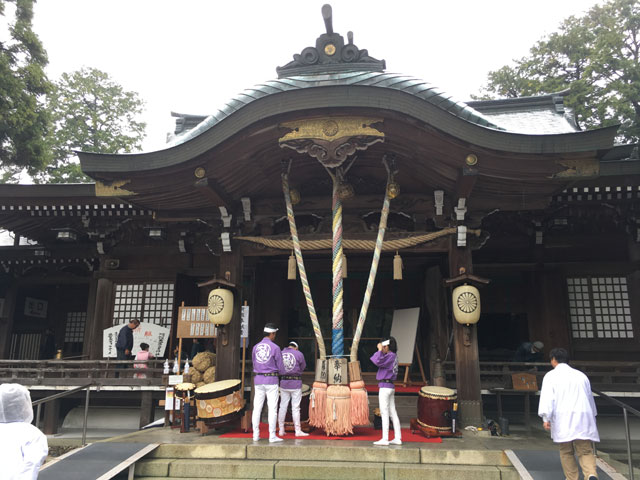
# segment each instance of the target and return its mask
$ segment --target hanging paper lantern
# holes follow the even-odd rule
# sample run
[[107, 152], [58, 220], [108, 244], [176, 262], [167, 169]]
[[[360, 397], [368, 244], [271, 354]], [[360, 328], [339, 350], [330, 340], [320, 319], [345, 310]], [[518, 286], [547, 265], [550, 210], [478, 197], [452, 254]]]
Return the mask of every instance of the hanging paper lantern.
[[220, 289], [215, 289], [210, 292], [208, 298], [208, 317], [210, 322], [217, 325], [225, 325], [230, 322], [233, 314], [233, 294], [231, 290], [218, 288]]
[[465, 284], [458, 287], [453, 290], [452, 298], [454, 318], [458, 323], [466, 325], [475, 324], [478, 322], [480, 315], [480, 297], [478, 289], [474, 286]]

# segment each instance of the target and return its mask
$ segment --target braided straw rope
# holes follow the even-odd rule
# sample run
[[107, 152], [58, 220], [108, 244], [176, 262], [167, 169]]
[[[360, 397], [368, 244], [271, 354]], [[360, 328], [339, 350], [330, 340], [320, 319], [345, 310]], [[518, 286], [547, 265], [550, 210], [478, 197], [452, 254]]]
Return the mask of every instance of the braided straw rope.
[[373, 289], [380, 258], [380, 254], [382, 249], [389, 211], [390, 205], [389, 191], [388, 187], [390, 179], [389, 175], [385, 189], [385, 194], [380, 219], [377, 238], [375, 244], [372, 262], [362, 305], [358, 321], [351, 348], [350, 357], [351, 362], [357, 362], [357, 351], [362, 333]]
[[332, 208], [332, 230], [333, 234], [332, 243], [332, 272], [333, 276], [332, 291], [333, 295], [332, 314], [332, 355], [337, 356], [342, 356], [344, 352], [343, 313], [343, 283], [342, 274], [343, 270], [342, 223], [342, 204], [338, 194], [339, 181], [336, 175], [332, 175], [333, 183]]
[[315, 309], [311, 292], [307, 278], [306, 271], [302, 256], [291, 200], [288, 178], [288, 174], [282, 173], [282, 183], [291, 235], [292, 240], [287, 242], [289, 243], [288, 250], [293, 246], [303, 289], [319, 351], [320, 359], [326, 359], [326, 352], [324, 342]]
[[[388, 240], [383, 243], [382, 247], [382, 251], [394, 251], [413, 247], [428, 242], [433, 241], [444, 236], [456, 234], [458, 229], [451, 227], [435, 232], [398, 239]], [[234, 237], [234, 239], [260, 244], [270, 248], [290, 251], [293, 247], [291, 239], [274, 239], [265, 237], [245, 236]], [[374, 251], [377, 242], [373, 240], [342, 239], [342, 243], [343, 249], [355, 250]], [[316, 240], [298, 240], [300, 250], [327, 250], [332, 248], [332, 239], [318, 239]], [[480, 235], [480, 230], [468, 229], [468, 234]]]

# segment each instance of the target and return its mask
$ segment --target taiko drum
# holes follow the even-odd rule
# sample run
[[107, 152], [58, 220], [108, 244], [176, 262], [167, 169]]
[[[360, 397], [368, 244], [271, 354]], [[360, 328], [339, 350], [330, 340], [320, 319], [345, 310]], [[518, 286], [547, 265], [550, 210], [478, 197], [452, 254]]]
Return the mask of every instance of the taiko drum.
[[213, 419], [222, 420], [227, 416], [235, 413], [241, 410], [244, 406], [244, 401], [240, 387], [240, 380], [231, 379], [212, 383], [199, 387], [195, 390], [195, 394], [198, 417], [202, 419]]
[[433, 429], [439, 431], [452, 431], [451, 418], [451, 412], [453, 408], [453, 404], [456, 400], [457, 396], [454, 390], [445, 387], [431, 386], [423, 386], [419, 392], [418, 407], [418, 422], [421, 426]]

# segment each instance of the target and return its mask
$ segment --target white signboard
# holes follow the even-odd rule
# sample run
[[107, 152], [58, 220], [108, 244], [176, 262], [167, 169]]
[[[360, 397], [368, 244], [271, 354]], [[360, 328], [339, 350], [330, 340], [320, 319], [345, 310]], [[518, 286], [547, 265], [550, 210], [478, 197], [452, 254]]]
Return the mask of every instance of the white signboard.
[[[157, 358], [164, 356], [167, 345], [171, 329], [150, 323], [141, 323], [133, 332], [133, 346], [132, 355], [135, 355], [140, 349], [140, 345], [142, 342], [149, 344], [149, 350], [152, 355]], [[120, 324], [103, 330], [103, 357], [110, 358], [114, 358], [118, 355], [115, 348], [119, 331], [127, 325]]]
[[242, 306], [241, 309], [241, 338], [248, 338], [249, 334], [249, 306]]
[[411, 308], [407, 309], [394, 310], [392, 322], [391, 335], [397, 340], [398, 354], [397, 352], [399, 364], [411, 364], [413, 357], [419, 317], [420, 312], [420, 308]]
[[48, 302], [45, 300], [41, 300], [29, 297], [25, 297], [25, 307], [24, 314], [27, 316], [42, 318], [47, 318], [47, 310]]

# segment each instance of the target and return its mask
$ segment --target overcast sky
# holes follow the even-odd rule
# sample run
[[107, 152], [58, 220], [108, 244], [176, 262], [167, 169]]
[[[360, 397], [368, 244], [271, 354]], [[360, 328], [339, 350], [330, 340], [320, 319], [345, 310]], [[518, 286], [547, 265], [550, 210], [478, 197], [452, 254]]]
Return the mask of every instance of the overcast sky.
[[[106, 72], [127, 89], [138, 92], [147, 104], [144, 119], [148, 124], [144, 150], [161, 149], [173, 124], [170, 112], [209, 114], [244, 89], [276, 77], [275, 68], [288, 62], [305, 47], [315, 45], [315, 39], [325, 30], [321, 15], [322, 1], [172, 0], [39, 0], [35, 7], [34, 27], [49, 55], [48, 75], [51, 79], [84, 66], [97, 68]], [[582, 14], [597, 2], [593, 0], [475, 0], [423, 1], [333, 0], [334, 31], [345, 36], [349, 30], [354, 32], [354, 43], [375, 58], [387, 60], [387, 72], [404, 73], [427, 81], [465, 101], [484, 84], [488, 72], [527, 54], [529, 48], [544, 35], [553, 32], [565, 17]]]

